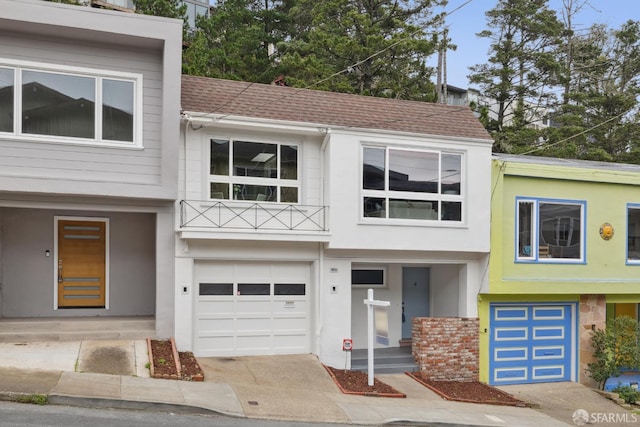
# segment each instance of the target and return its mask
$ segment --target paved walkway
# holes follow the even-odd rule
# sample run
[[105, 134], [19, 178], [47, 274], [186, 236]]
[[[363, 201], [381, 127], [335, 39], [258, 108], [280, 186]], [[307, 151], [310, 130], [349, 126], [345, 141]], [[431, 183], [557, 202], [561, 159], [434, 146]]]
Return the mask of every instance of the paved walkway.
[[[205, 382], [192, 382], [148, 378], [146, 347], [145, 341], [90, 342], [76, 342], [11, 344], [0, 343], [0, 397], [7, 399], [19, 394], [47, 394], [51, 403], [81, 406], [169, 410], [191, 412], [213, 412], [240, 417], [330, 423], [379, 424], [397, 421], [452, 425], [546, 427], [573, 425], [570, 416], [565, 423], [536, 409], [445, 401], [404, 374], [380, 375], [376, 377], [408, 395], [406, 399], [345, 395], [340, 392], [314, 355], [233, 357], [229, 358], [198, 358], [205, 375]], [[117, 355], [133, 374], [98, 373], [106, 367], [99, 362], [101, 354]], [[570, 414], [576, 409], [568, 403]]]

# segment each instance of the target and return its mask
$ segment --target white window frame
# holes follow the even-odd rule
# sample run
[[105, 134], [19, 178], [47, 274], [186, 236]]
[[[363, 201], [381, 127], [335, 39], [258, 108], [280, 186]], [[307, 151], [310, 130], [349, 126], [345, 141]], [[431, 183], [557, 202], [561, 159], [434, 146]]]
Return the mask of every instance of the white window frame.
[[[211, 201], [247, 202], [254, 203], [274, 203], [292, 205], [300, 205], [302, 202], [302, 168], [301, 166], [302, 158], [301, 150], [303, 145], [298, 142], [290, 141], [282, 141], [264, 140], [247, 137], [235, 137], [211, 135], [207, 135], [204, 139], [204, 145], [207, 155], [205, 156], [205, 180], [206, 186], [204, 189], [204, 200]], [[278, 161], [276, 178], [257, 177], [239, 176], [233, 175], [233, 146], [235, 141], [250, 143], [276, 145]], [[230, 185], [234, 184], [264, 186], [273, 186], [277, 188], [277, 201], [237, 200], [233, 198], [233, 190], [232, 185], [229, 189], [229, 199], [216, 199], [212, 198], [210, 189], [212, 183], [221, 183]], [[227, 140], [229, 144], [229, 162], [228, 167], [229, 173], [226, 175], [213, 175], [210, 173], [211, 155], [211, 139]], [[297, 148], [296, 171], [296, 180], [280, 178], [281, 170], [281, 146], [294, 146]], [[281, 187], [293, 187], [297, 188], [297, 202], [280, 202]]]
[[[104, 147], [128, 148], [139, 149], [143, 148], [143, 78], [142, 74], [104, 70], [81, 67], [41, 63], [28, 61], [18, 61], [0, 58], [0, 68], [10, 69], [14, 70], [14, 119], [12, 132], [0, 132], [0, 138], [33, 142], [85, 145]], [[50, 135], [22, 134], [22, 71], [27, 71], [56, 74], [94, 79], [95, 101], [95, 121], [94, 138], [87, 138]], [[133, 141], [126, 141], [106, 140], [102, 139], [102, 92], [103, 80], [123, 81], [133, 83]]]
[[[515, 200], [515, 211], [514, 258], [516, 263], [536, 263], [585, 264], [586, 262], [586, 201], [582, 200], [555, 199], [517, 196]], [[571, 205], [580, 207], [580, 258], [564, 258], [540, 257], [539, 233], [539, 216], [540, 204], [548, 204]], [[519, 250], [520, 232], [519, 209], [521, 203], [531, 203], [532, 205], [530, 248], [529, 256], [521, 255]]]
[[[451, 150], [425, 149], [413, 147], [401, 147], [363, 143], [360, 148], [360, 163], [359, 186], [360, 191], [359, 212], [360, 219], [363, 223], [384, 221], [388, 223], [409, 223], [413, 225], [422, 224], [429, 225], [436, 224], [444, 226], [457, 226], [466, 224], [466, 206], [465, 187], [466, 173], [465, 152]], [[389, 173], [390, 151], [401, 151], [438, 154], [438, 192], [434, 193], [399, 191], [389, 190]], [[364, 198], [381, 198], [387, 200], [387, 206], [390, 199], [406, 199], [416, 201], [436, 202], [438, 204], [437, 219], [389, 218], [389, 208], [386, 208], [386, 217], [368, 217], [364, 215]], [[380, 190], [363, 189], [364, 165], [364, 149], [374, 149], [380, 149], [385, 151], [385, 190]], [[454, 155], [460, 157], [460, 195], [443, 194], [441, 189], [442, 179], [442, 155]], [[442, 202], [461, 202], [461, 221], [445, 220], [441, 219], [442, 209]]]

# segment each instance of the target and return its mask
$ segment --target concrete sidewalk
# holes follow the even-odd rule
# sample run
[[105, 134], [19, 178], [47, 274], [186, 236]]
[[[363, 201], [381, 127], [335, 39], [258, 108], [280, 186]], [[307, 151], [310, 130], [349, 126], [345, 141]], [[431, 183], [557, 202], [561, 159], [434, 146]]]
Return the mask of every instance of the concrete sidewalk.
[[[205, 373], [205, 382], [192, 382], [149, 378], [139, 367], [147, 364], [143, 342], [84, 342], [68, 343], [0, 344], [0, 396], [6, 399], [14, 397], [18, 394], [27, 395], [36, 394], [47, 395], [50, 403], [81, 406], [165, 410], [189, 412], [214, 412], [231, 416], [265, 419], [291, 420], [324, 423], [379, 424], [400, 421], [428, 424], [491, 426], [564, 426], [569, 425], [534, 409], [492, 405], [481, 405], [446, 401], [404, 374], [380, 375], [376, 377], [408, 395], [406, 399], [345, 395], [340, 392], [315, 356], [309, 355], [283, 356], [264, 356], [198, 359]], [[80, 367], [94, 369], [86, 361], [106, 348], [133, 349], [133, 359], [130, 351], [124, 349], [126, 364], [132, 363], [136, 368], [134, 375], [123, 375], [76, 371]]]

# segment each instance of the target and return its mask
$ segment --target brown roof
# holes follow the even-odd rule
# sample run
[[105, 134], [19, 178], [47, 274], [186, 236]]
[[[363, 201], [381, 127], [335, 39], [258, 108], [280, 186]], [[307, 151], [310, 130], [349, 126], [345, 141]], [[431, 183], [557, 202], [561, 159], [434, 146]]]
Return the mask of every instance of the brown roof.
[[182, 75], [182, 110], [197, 113], [210, 113], [325, 125], [329, 127], [347, 127], [365, 129], [372, 129], [490, 140], [490, 136], [468, 107], [381, 98], [278, 86]]

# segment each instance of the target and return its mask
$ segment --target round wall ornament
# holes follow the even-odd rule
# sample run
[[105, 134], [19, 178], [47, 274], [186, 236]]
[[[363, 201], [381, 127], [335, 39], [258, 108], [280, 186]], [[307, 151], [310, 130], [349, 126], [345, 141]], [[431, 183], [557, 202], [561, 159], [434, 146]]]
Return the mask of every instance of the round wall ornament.
[[604, 223], [600, 226], [599, 233], [600, 235], [603, 240], [609, 240], [613, 237], [614, 233], [614, 229], [612, 225], [609, 223]]

